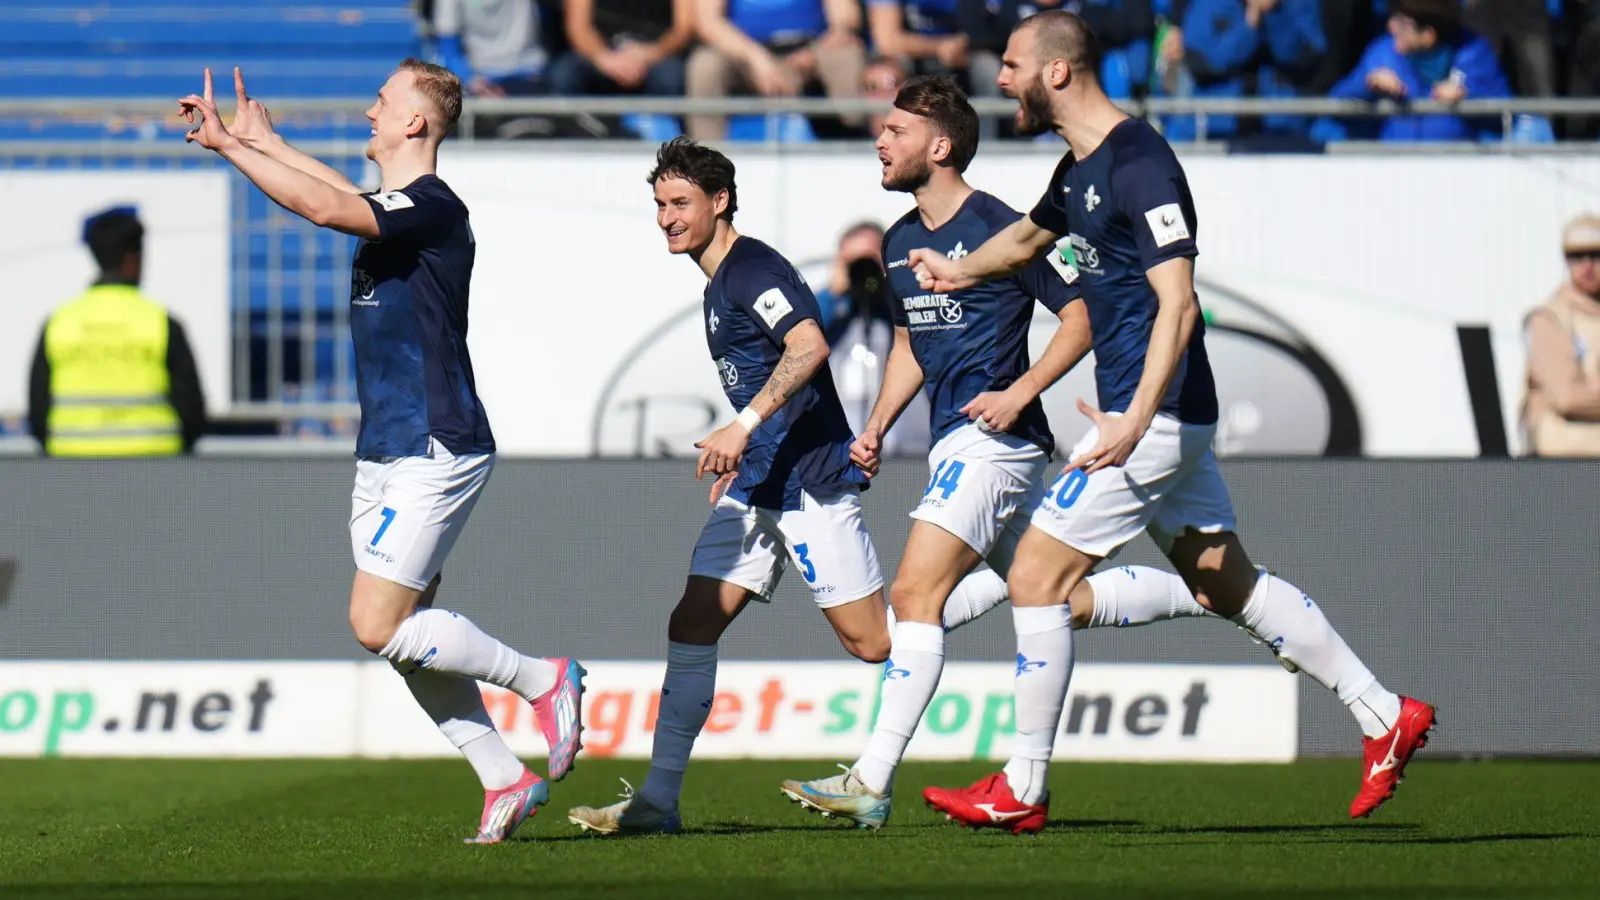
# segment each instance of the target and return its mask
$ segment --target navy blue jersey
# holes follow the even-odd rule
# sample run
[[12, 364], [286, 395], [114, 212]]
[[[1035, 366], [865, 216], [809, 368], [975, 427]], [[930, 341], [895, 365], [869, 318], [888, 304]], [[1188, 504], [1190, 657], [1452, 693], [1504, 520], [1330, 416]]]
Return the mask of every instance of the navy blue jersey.
[[[1100, 409], [1106, 412], [1126, 412], [1141, 378], [1159, 300], [1145, 273], [1164, 261], [1197, 255], [1195, 210], [1185, 174], [1168, 144], [1146, 121], [1130, 118], [1114, 126], [1097, 149], [1080, 161], [1069, 151], [1057, 167], [1045, 193], [1029, 216], [1036, 225], [1063, 237], [1054, 261], [1081, 290], [1086, 301], [1092, 331]], [[1218, 419], [1218, 401], [1204, 343], [1204, 323], [1198, 320], [1158, 410], [1191, 424], [1213, 424]]]
[[[1035, 299], [1057, 315], [1079, 292], [1043, 257], [1016, 275], [984, 283], [949, 295], [924, 293], [907, 261], [909, 250], [928, 247], [958, 259], [1019, 219], [1022, 215], [988, 193], [975, 190], [951, 219], [936, 229], [928, 229], [915, 208], [887, 229], [883, 243], [894, 324], [908, 328], [912, 351], [923, 372], [931, 414], [930, 431], [933, 443], [971, 420], [959, 410], [982, 392], [1004, 390], [1018, 380], [1030, 367], [1028, 337]], [[1042, 405], [1037, 398], [1024, 409], [1010, 432], [1052, 452], [1055, 446]]]
[[[793, 327], [805, 320], [821, 321], [814, 294], [794, 267], [776, 251], [752, 237], [738, 237], [704, 290], [704, 310], [708, 348], [716, 364], [726, 396], [736, 411], [748, 405], [766, 384], [783, 353], [783, 339]], [[797, 393], [751, 434], [736, 477], [728, 492], [733, 498], [758, 508], [791, 510], [800, 508], [802, 491], [823, 495], [866, 483], [866, 475], [850, 461], [849, 447], [854, 438], [825, 364]]]
[[476, 247], [465, 206], [444, 182], [430, 173], [399, 190], [364, 195], [373, 208], [381, 238], [358, 241], [353, 263], [350, 315], [361, 417], [356, 453], [360, 457], [396, 457], [428, 455], [430, 436], [453, 455], [487, 453], [496, 450], [487, 415], [478, 397], [467, 344], [469, 287]]

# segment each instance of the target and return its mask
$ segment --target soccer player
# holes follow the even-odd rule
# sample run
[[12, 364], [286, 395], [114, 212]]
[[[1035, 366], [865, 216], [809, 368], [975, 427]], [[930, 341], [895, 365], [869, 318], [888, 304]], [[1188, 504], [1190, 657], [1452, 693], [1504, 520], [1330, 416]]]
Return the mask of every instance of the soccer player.
[[1048, 809], [1047, 772], [1074, 658], [1068, 602], [1092, 569], [1142, 531], [1149, 532], [1204, 606], [1237, 622], [1340, 697], [1365, 733], [1362, 781], [1349, 814], [1366, 817], [1392, 796], [1408, 761], [1424, 744], [1435, 719], [1432, 706], [1388, 692], [1343, 641], [1308, 594], [1252, 563], [1235, 533], [1234, 511], [1211, 448], [1219, 410], [1194, 287], [1196, 214], [1184, 172], [1169, 145], [1146, 123], [1119, 111], [1095, 81], [1101, 55], [1093, 32], [1074, 14], [1050, 10], [1021, 21], [1009, 38], [998, 83], [1005, 94], [1018, 99], [1017, 127], [1028, 135], [1054, 129], [1072, 147], [1054, 172], [1043, 197], [1030, 213], [960, 259], [923, 247], [907, 254], [922, 289], [933, 294], [961, 291], [1019, 270], [1057, 246], [1086, 300], [1093, 338], [1100, 409], [1078, 403], [1094, 426], [1077, 446], [1020, 540], [1008, 578], [1018, 642], [1015, 701], [1016, 743], [1005, 770], [962, 790], [928, 788], [924, 799], [960, 822], [1034, 833], [1044, 826]]
[[[896, 619], [877, 721], [864, 755], [842, 774], [807, 782], [785, 781], [780, 790], [804, 807], [875, 830], [889, 817], [894, 772], [939, 682], [944, 660], [943, 606], [953, 587], [984, 561], [1001, 576], [1008, 572], [1017, 542], [1043, 496], [1054, 440], [1038, 397], [1090, 350], [1090, 322], [1071, 271], [1038, 258], [1019, 273], [945, 295], [922, 291], [906, 260], [910, 249], [933, 246], [950, 258], [959, 258], [1018, 220], [1021, 213], [965, 182], [963, 175], [978, 147], [978, 116], [965, 96], [948, 78], [918, 78], [900, 90], [877, 143], [884, 189], [912, 193], [917, 206], [892, 225], [883, 239], [896, 333], [878, 399], [851, 454], [868, 474], [879, 470], [879, 445], [919, 388], [926, 388], [931, 416], [930, 480], [914, 519], [891, 593]], [[1077, 627], [1139, 625], [1173, 617], [1206, 615], [1180, 578], [1157, 569], [1111, 569], [1088, 578], [1090, 589], [1073, 596], [1073, 619]], [[1035, 300], [1062, 320], [1039, 362], [1029, 366], [1028, 335]]]
[[[861, 517], [860, 493], [869, 478], [850, 455], [853, 437], [826, 364], [828, 351], [814, 294], [794, 267], [770, 246], [734, 230], [737, 195], [732, 161], [717, 151], [680, 137], [662, 145], [648, 179], [654, 190], [658, 224], [672, 253], [689, 255], [708, 277], [703, 312], [708, 349], [737, 418], [697, 443], [696, 477], [715, 476], [709, 495], [713, 508], [694, 548], [685, 590], [669, 621], [667, 658], [649, 774], [637, 793], [630, 786], [621, 801], [601, 808], [577, 807], [568, 812], [571, 823], [601, 833], [675, 832], [682, 827], [677, 804], [693, 742], [708, 718], [713, 701], [719, 636], [751, 600], [768, 601], [791, 559], [848, 652], [867, 662], [882, 662], [888, 657], [889, 637], [880, 563]], [[1004, 599], [1004, 581], [986, 571], [957, 585], [947, 608], [946, 626], [954, 628]]]
[[240, 70], [234, 69], [238, 110], [231, 126], [224, 126], [213, 98], [211, 71], [206, 69], [203, 95], [183, 97], [179, 105], [198, 126], [185, 138], [222, 155], [278, 204], [316, 224], [361, 238], [354, 254], [350, 302], [361, 418], [350, 531], [356, 570], [348, 617], [358, 642], [400, 671], [415, 700], [473, 766], [486, 792], [479, 829], [469, 843], [499, 843], [548, 800], [549, 787], [511, 752], [489, 720], [476, 680], [504, 686], [530, 702], [548, 743], [550, 780], [565, 778], [580, 747], [581, 665], [569, 658], [540, 659], [523, 655], [489, 636], [460, 614], [432, 607], [444, 559], [459, 536], [493, 468], [495, 445], [487, 416], [477, 394], [466, 340], [469, 287], [476, 249], [466, 206], [435, 173], [439, 145], [455, 126], [461, 107], [461, 84], [447, 69], [407, 58], [383, 85], [367, 115], [372, 128], [367, 154], [380, 168], [381, 190], [367, 194], [329, 167], [294, 149], [273, 132], [267, 109], [247, 95]]

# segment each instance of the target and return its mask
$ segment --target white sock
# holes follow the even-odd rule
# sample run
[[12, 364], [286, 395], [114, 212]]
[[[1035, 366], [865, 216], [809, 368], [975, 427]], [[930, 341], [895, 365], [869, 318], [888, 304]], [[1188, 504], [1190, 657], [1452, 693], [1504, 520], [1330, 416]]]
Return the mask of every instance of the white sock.
[[855, 765], [857, 775], [867, 787], [880, 794], [886, 794], [892, 786], [895, 769], [902, 759], [907, 746], [938, 685], [944, 661], [944, 630], [941, 626], [924, 623], [902, 622], [895, 625], [892, 632], [890, 658], [885, 665], [878, 717], [865, 752]]
[[1233, 620], [1249, 629], [1318, 682], [1334, 691], [1355, 717], [1367, 737], [1376, 738], [1385, 735], [1397, 722], [1400, 709], [1400, 698], [1384, 688], [1344, 641], [1308, 595], [1288, 582], [1262, 569], [1246, 606]]
[[525, 656], [488, 635], [461, 614], [438, 608], [418, 608], [403, 622], [379, 655], [398, 665], [410, 664], [425, 670], [466, 676], [511, 690], [530, 701], [547, 692], [556, 684], [556, 666], [546, 660]]
[[667, 666], [659, 705], [649, 773], [639, 793], [651, 804], [662, 809], [675, 810], [694, 741], [706, 723], [714, 700], [717, 663], [717, 647], [669, 642]]
[[526, 767], [509, 748], [494, 727], [486, 711], [479, 686], [469, 677], [409, 667], [411, 671], [401, 673], [415, 700], [451, 742], [462, 752], [477, 774], [485, 790], [501, 790], [514, 784], [522, 777]]
[[944, 631], [949, 632], [980, 617], [1009, 598], [1005, 579], [991, 569], [977, 569], [970, 573], [958, 583], [946, 601], [942, 616]]
[[1047, 607], [1012, 607], [1018, 651], [1015, 681], [1015, 715], [1016, 739], [1011, 759], [1005, 767], [1005, 774], [1016, 798], [1022, 803], [1037, 804], [1047, 795], [1048, 764], [1051, 757], [1073, 667], [1073, 635], [1070, 606], [1063, 604]]
[[1094, 607], [1089, 627], [1132, 627], [1180, 617], [1210, 615], [1208, 611], [1196, 601], [1182, 578], [1169, 572], [1148, 567], [1121, 566], [1096, 573], [1086, 580], [1094, 592]]

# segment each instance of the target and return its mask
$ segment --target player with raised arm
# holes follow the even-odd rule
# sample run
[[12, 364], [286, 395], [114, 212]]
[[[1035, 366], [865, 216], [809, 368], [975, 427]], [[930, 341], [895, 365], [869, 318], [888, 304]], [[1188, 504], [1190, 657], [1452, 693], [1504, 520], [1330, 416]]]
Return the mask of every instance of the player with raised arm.
[[1365, 733], [1362, 785], [1349, 810], [1352, 817], [1367, 816], [1392, 795], [1408, 760], [1424, 745], [1435, 720], [1432, 706], [1387, 691], [1342, 639], [1306, 593], [1251, 562], [1237, 536], [1232, 504], [1211, 448], [1219, 412], [1194, 285], [1196, 214], [1183, 169], [1166, 141], [1147, 122], [1127, 116], [1110, 101], [1096, 80], [1101, 54], [1091, 29], [1074, 14], [1051, 10], [1021, 21], [1009, 37], [998, 82], [1003, 92], [1018, 99], [1017, 128], [1027, 135], [1054, 129], [1071, 147], [1054, 172], [1043, 197], [1031, 212], [964, 257], [953, 259], [935, 247], [912, 250], [907, 257], [923, 291], [948, 294], [1015, 273], [1056, 247], [1086, 300], [1092, 331], [1100, 409], [1078, 403], [1094, 426], [1077, 446], [1020, 540], [1008, 578], [1017, 631], [1019, 663], [1015, 683], [1015, 745], [1005, 770], [964, 789], [928, 788], [924, 799], [960, 822], [1034, 833], [1044, 826], [1048, 809], [1047, 772], [1074, 658], [1068, 604], [1091, 570], [1144, 530], [1152, 536], [1204, 606], [1237, 622], [1340, 697]]
[[527, 657], [484, 633], [462, 615], [432, 607], [443, 562], [464, 527], [493, 467], [496, 444], [477, 392], [466, 340], [469, 291], [476, 246], [465, 205], [435, 173], [439, 145], [455, 126], [461, 108], [460, 81], [445, 68], [408, 59], [387, 80], [367, 114], [372, 129], [367, 154], [379, 167], [381, 190], [365, 193], [336, 171], [294, 149], [274, 133], [266, 108], [248, 96], [239, 69], [234, 71], [238, 108], [233, 124], [224, 126], [213, 98], [211, 71], [205, 70], [204, 93], [179, 100], [190, 121], [201, 120], [186, 138], [226, 158], [275, 202], [315, 224], [359, 237], [353, 261], [350, 315], [361, 416], [350, 531], [356, 571], [350, 597], [349, 622], [360, 645], [392, 663], [420, 706], [470, 762], [486, 791], [479, 828], [469, 843], [501, 842], [549, 798], [549, 786], [513, 754], [489, 720], [477, 680], [505, 687], [529, 701], [549, 745], [549, 777], [559, 782], [570, 770], [579, 747], [583, 668], [574, 659]]
[[[896, 618], [876, 723], [864, 755], [842, 774], [807, 782], [785, 781], [781, 791], [804, 807], [869, 828], [880, 828], [889, 816], [894, 773], [939, 683], [944, 661], [944, 607], [953, 587], [984, 561], [1002, 577], [1009, 571], [1013, 551], [1044, 491], [1046, 471], [1055, 445], [1039, 396], [1089, 352], [1091, 326], [1071, 271], [1039, 258], [1019, 273], [949, 294], [923, 292], [907, 262], [908, 250], [930, 246], [955, 259], [1021, 218], [1021, 213], [965, 182], [963, 174], [978, 149], [978, 116], [962, 91], [948, 78], [917, 78], [900, 90], [877, 143], [884, 189], [913, 194], [917, 205], [889, 228], [883, 240], [895, 334], [877, 401], [851, 454], [865, 472], [878, 472], [880, 442], [919, 389], [927, 390], [931, 419], [930, 480], [920, 501], [890, 595]], [[1113, 569], [1088, 578], [1093, 591], [1074, 596], [1075, 625], [1140, 625], [1167, 618], [1205, 615], [1180, 578], [1158, 569]], [[1036, 300], [1062, 320], [1043, 355], [1029, 367], [1028, 335]]]
[[[672, 253], [692, 257], [708, 279], [703, 298], [703, 319], [709, 352], [737, 418], [697, 443], [696, 477], [715, 476], [709, 497], [714, 507], [694, 547], [684, 594], [669, 619], [667, 659], [648, 777], [637, 793], [629, 786], [621, 801], [601, 808], [574, 807], [568, 819], [582, 828], [604, 834], [677, 831], [681, 826], [677, 803], [693, 743], [706, 722], [714, 699], [719, 637], [752, 599], [768, 602], [791, 559], [847, 651], [866, 662], [884, 662], [890, 646], [880, 564], [861, 517], [860, 493], [869, 478], [851, 459], [852, 434], [832, 381], [816, 298], [796, 269], [773, 248], [734, 229], [737, 196], [733, 163], [721, 153], [682, 137], [662, 144], [648, 179], [654, 190], [658, 224]], [[1004, 582], [986, 571], [957, 585], [948, 623], [952, 628], [1004, 599]]]

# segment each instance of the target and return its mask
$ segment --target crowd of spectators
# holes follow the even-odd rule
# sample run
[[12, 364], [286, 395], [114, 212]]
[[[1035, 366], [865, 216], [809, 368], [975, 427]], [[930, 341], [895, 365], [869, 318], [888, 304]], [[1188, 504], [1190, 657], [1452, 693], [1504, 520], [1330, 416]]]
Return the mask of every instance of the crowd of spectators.
[[[950, 73], [975, 97], [994, 96], [1001, 51], [1014, 23], [1041, 10], [1064, 8], [1086, 17], [1106, 51], [1100, 79], [1114, 97], [1323, 97], [1453, 101], [1514, 96], [1600, 96], [1600, 0], [414, 0], [429, 50], [480, 97], [633, 94], [673, 96], [892, 96], [893, 88], [914, 74]], [[1207, 137], [1267, 140], [1470, 140], [1500, 137], [1502, 122], [1447, 114], [1411, 115], [1403, 111], [1387, 118], [1207, 117], [1203, 125]], [[707, 140], [747, 136], [755, 117], [694, 116], [655, 125]], [[872, 132], [870, 118], [806, 119], [803, 137], [858, 137]], [[1191, 116], [1168, 116], [1162, 124], [1174, 139], [1193, 139], [1203, 126]], [[544, 135], [555, 126], [489, 122], [499, 136]], [[1535, 141], [1551, 134], [1547, 120], [1522, 116], [1518, 132]], [[1571, 122], [1555, 126], [1568, 137], [1595, 138], [1600, 123]], [[985, 122], [986, 135], [1005, 134], [1007, 121]], [[648, 119], [632, 116], [628, 128], [638, 131]]]

